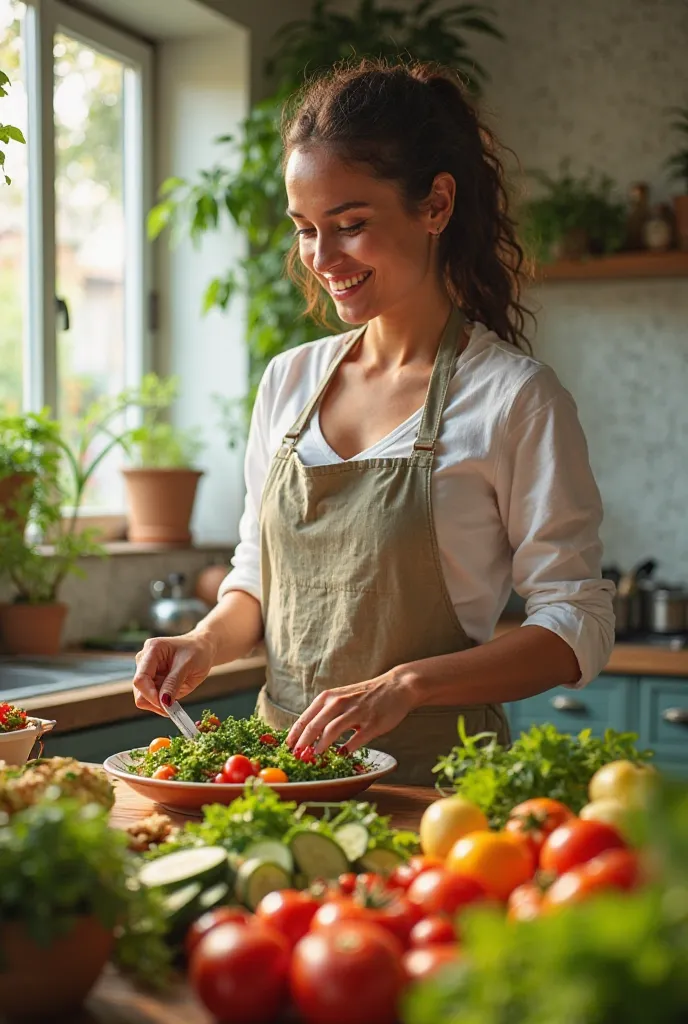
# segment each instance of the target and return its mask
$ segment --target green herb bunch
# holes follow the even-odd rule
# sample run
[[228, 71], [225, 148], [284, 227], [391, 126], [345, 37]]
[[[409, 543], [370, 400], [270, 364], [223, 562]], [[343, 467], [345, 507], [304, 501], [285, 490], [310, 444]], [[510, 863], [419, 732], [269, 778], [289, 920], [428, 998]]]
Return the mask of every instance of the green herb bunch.
[[576, 813], [588, 802], [587, 786], [594, 773], [605, 764], [615, 760], [626, 759], [636, 763], [647, 761], [652, 755], [650, 751], [639, 752], [634, 746], [638, 735], [607, 729], [602, 738], [593, 736], [590, 729], [583, 730], [576, 736], [559, 732], [553, 724], [536, 725], [520, 735], [508, 749], [500, 745], [494, 733], [482, 733], [472, 736], [466, 734], [462, 716], [457, 727], [461, 744], [440, 759], [433, 770], [438, 775], [437, 788], [453, 788], [482, 809], [494, 827], [501, 828], [515, 805], [532, 797], [547, 796], [562, 802]]
[[644, 822], [651, 861], [661, 866], [661, 881], [635, 892], [597, 895], [584, 903], [563, 908], [532, 921], [517, 923], [505, 919], [503, 913], [477, 911], [462, 918], [462, 964], [437, 980], [412, 989], [402, 1016], [404, 1024], [649, 1024], [680, 1024], [688, 1019], [688, 787], [667, 787]]
[[[150, 777], [159, 766], [170, 764], [177, 768], [175, 779], [180, 781], [207, 782], [220, 772], [227, 758], [237, 753], [259, 761], [261, 768], [277, 767], [285, 771], [290, 781], [310, 781], [343, 778], [356, 774], [356, 765], [365, 766], [365, 750], [346, 755], [332, 748], [316, 758], [314, 762], [306, 762], [294, 756], [285, 743], [289, 730], [273, 730], [255, 714], [245, 719], [229, 717], [217, 728], [204, 732], [193, 741], [177, 736], [172, 739], [170, 746], [151, 753], [138, 751], [138, 761], [130, 769], [135, 773]], [[202, 724], [211, 717], [211, 711], [204, 711]], [[275, 742], [269, 743], [260, 739], [267, 735]]]
[[71, 799], [46, 799], [14, 816], [0, 815], [0, 922], [22, 922], [31, 938], [43, 947], [70, 931], [78, 916], [95, 916], [106, 929], [113, 929], [115, 936], [115, 958], [121, 966], [134, 972], [139, 979], [148, 983], [163, 982], [169, 956], [162, 940], [167, 926], [157, 896], [137, 882], [138, 860], [128, 852], [125, 833], [109, 828], [107, 811], [95, 804], [82, 805]]

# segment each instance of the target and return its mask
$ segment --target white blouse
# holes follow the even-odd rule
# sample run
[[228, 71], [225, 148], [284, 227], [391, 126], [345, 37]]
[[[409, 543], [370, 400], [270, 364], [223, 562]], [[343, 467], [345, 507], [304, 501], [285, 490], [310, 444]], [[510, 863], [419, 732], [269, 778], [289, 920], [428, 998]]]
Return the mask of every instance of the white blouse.
[[[607, 663], [614, 642], [613, 583], [600, 579], [602, 503], [589, 463], [587, 446], [573, 399], [560, 383], [553, 370], [503, 341], [481, 324], [475, 324], [469, 342], [457, 360], [444, 411], [432, 478], [432, 500], [443, 574], [458, 617], [467, 635], [480, 643], [488, 641], [513, 587], [526, 601], [527, 624], [545, 627], [563, 638], [574, 650], [581, 670], [579, 688], [594, 679]], [[272, 457], [326, 371], [344, 336], [339, 335], [294, 348], [274, 358], [263, 375], [254, 409], [245, 459], [246, 501], [232, 570], [221, 585], [220, 596], [233, 588], [243, 590], [260, 599], [260, 545], [258, 516], [263, 488]], [[421, 409], [355, 459], [409, 456], [420, 422]], [[324, 440], [317, 409], [298, 443], [298, 454], [305, 465], [331, 464], [342, 461]]]

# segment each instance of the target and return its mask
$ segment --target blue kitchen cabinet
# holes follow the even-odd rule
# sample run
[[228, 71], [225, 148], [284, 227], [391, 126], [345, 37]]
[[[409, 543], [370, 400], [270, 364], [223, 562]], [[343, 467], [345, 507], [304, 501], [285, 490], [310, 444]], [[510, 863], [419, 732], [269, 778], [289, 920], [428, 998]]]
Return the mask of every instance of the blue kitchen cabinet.
[[641, 746], [654, 749], [656, 766], [668, 774], [688, 779], [688, 680], [662, 677], [645, 677], [640, 682], [639, 734]]
[[582, 690], [559, 687], [520, 701], [511, 702], [505, 705], [513, 737], [535, 724], [552, 723], [562, 732], [578, 733], [585, 728], [590, 728], [595, 735], [602, 735], [606, 728], [611, 727], [620, 731], [633, 731], [636, 714], [636, 681], [629, 677], [601, 675]]

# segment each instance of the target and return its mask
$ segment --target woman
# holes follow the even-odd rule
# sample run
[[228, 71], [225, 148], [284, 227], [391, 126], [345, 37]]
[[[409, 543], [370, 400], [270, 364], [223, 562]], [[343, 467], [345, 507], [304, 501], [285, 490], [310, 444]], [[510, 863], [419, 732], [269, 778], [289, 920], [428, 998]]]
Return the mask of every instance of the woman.
[[[244, 656], [264, 637], [269, 668], [257, 710], [273, 727], [289, 728], [288, 743], [297, 752], [312, 744], [318, 753], [350, 732], [349, 750], [371, 744], [397, 756], [399, 783], [429, 783], [436, 758], [457, 743], [456, 717], [463, 713], [469, 733], [489, 729], [508, 742], [508, 729], [501, 702], [525, 698], [557, 685], [584, 686], [604, 667], [613, 642], [612, 585], [600, 579], [600, 501], [573, 401], [550, 369], [530, 358], [517, 279], [522, 256], [506, 206], [503, 172], [493, 143], [452, 73], [424, 66], [407, 69], [366, 62], [353, 69], [338, 69], [310, 86], [284, 130], [286, 187], [297, 238], [291, 271], [303, 277], [310, 310], [329, 295], [341, 320], [357, 329], [282, 353], [269, 364], [257, 395], [246, 455], [247, 494], [238, 547], [217, 606], [194, 631], [180, 638], [148, 640], [140, 656], [134, 686], [137, 706], [154, 711], [197, 688], [213, 665]], [[526, 601], [526, 626], [490, 640], [513, 584]]]

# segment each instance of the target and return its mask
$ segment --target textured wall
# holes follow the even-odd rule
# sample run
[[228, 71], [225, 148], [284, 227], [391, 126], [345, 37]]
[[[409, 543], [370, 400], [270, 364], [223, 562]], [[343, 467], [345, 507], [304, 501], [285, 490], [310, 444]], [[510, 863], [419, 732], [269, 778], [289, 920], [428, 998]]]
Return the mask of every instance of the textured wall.
[[[492, 74], [486, 97], [494, 124], [525, 166], [556, 171], [561, 157], [571, 155], [573, 170], [584, 171], [591, 165], [612, 175], [624, 189], [634, 180], [648, 180], [656, 200], [672, 193], [661, 167], [673, 144], [666, 132], [666, 106], [688, 104], [688, 3], [681, 0], [499, 0], [493, 4], [508, 43], [484, 41], [475, 50]], [[685, 527], [688, 502], [688, 279], [669, 281], [551, 284], [541, 288], [531, 297], [540, 307], [536, 352], [556, 369], [578, 403], [606, 510], [603, 534], [607, 559], [627, 563], [651, 554], [661, 559], [662, 576], [688, 579], [688, 540]]]

